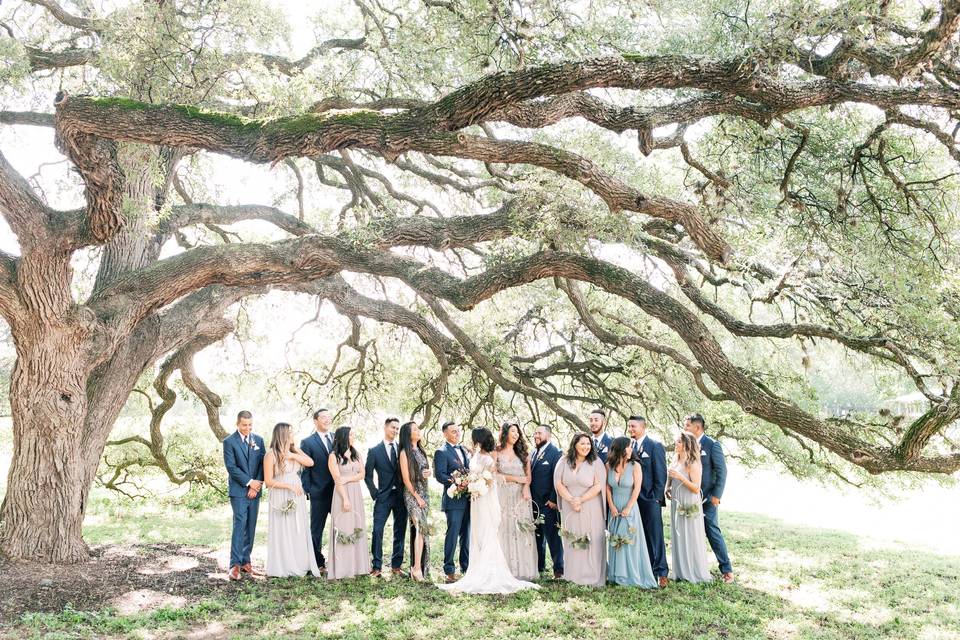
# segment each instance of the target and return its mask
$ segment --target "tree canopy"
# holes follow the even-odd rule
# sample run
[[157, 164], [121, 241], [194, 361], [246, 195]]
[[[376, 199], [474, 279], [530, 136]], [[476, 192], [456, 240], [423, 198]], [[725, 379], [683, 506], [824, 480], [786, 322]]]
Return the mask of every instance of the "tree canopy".
[[[704, 406], [723, 434], [800, 472], [815, 466], [848, 480], [890, 471], [950, 474], [960, 468], [957, 434], [960, 290], [956, 252], [960, 108], [959, 3], [707, 0], [671, 3], [442, 0], [355, 0], [294, 17], [311, 22], [309, 47], [292, 41], [293, 26], [278, 8], [261, 0], [114, 2], [28, 0], [0, 8], [0, 124], [50, 128], [77, 175], [62, 182], [80, 206], [59, 209], [0, 154], [0, 207], [20, 252], [0, 255], [0, 309], [17, 349], [10, 394], [16, 449], [3, 515], [0, 547], [13, 554], [69, 560], [83, 555], [82, 543], [60, 547], [40, 534], [28, 545], [15, 542], [29, 526], [53, 527], [27, 514], [15, 476], [35, 476], [37, 451], [58, 455], [56, 424], [89, 446], [73, 475], [83, 489], [56, 499], [82, 503], [116, 417], [144, 374], [156, 377], [151, 437], [140, 441], [162, 460], [161, 419], [171, 403], [167, 381], [175, 370], [204, 403], [218, 437], [220, 399], [191, 369], [192, 356], [236, 329], [224, 313], [236, 302], [274, 289], [328, 300], [349, 322], [350, 331], [325, 380], [301, 371], [303, 385], [342, 389], [357, 409], [371, 404], [364, 381], [407, 391], [405, 408], [430, 422], [442, 410], [476, 418], [498, 405], [531, 418], [584, 427], [581, 407], [607, 406], [620, 416], [641, 408], [665, 425], [693, 406]], [[285, 171], [287, 190], [277, 202], [236, 203], [207, 177], [218, 155]], [[837, 412], [828, 404], [831, 388], [868, 376], [889, 393], [920, 392], [928, 408], [916, 419], [879, 412]], [[408, 382], [389, 376], [376, 346], [389, 338], [378, 326], [391, 325], [420, 340], [429, 354]], [[96, 273], [84, 282], [73, 267], [82, 257]]]

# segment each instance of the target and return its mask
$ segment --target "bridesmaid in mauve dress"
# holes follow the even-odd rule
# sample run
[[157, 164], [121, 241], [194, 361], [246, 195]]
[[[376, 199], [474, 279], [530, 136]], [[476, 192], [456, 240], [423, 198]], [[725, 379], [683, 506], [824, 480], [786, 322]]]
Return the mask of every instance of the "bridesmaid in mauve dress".
[[607, 578], [611, 584], [654, 588], [659, 584], [653, 574], [638, 504], [643, 477], [640, 463], [634, 458], [630, 438], [618, 437], [611, 442], [607, 463], [607, 497], [609, 513], [608, 528], [611, 535], [608, 541], [608, 555]]
[[606, 481], [605, 465], [598, 458], [589, 435], [579, 432], [573, 437], [566, 456], [557, 463], [554, 473], [555, 486], [558, 497], [561, 516], [561, 533], [564, 555], [564, 579], [584, 586], [604, 586], [606, 578], [605, 502], [602, 495]]
[[364, 462], [354, 447], [354, 438], [350, 427], [343, 426], [335, 430], [332, 455], [328, 456], [328, 465], [335, 484], [331, 510], [333, 529], [330, 538], [330, 552], [327, 567], [328, 579], [339, 579], [368, 574], [371, 569], [370, 560], [367, 550], [367, 537], [366, 518], [361, 487], [364, 477]]
[[305, 576], [308, 572], [317, 577], [321, 575], [315, 556], [310, 532], [308, 508], [299, 474], [302, 467], [311, 467], [314, 461], [299, 449], [294, 438], [291, 424], [279, 422], [274, 428], [270, 448], [264, 459], [264, 482], [269, 490], [269, 505], [266, 574], [271, 577]]
[[694, 436], [687, 432], [681, 432], [675, 443], [675, 460], [668, 470], [668, 485], [667, 496], [671, 501], [671, 523], [672, 531], [671, 542], [673, 567], [676, 579], [694, 583], [712, 581], [706, 554], [706, 543], [700, 487], [702, 472], [699, 444]]
[[532, 581], [539, 577], [530, 490], [530, 475], [529, 456], [526, 443], [522, 437], [517, 423], [504, 423], [501, 430], [496, 467], [497, 471], [498, 495], [502, 516], [499, 532], [501, 547], [512, 575], [521, 580]]

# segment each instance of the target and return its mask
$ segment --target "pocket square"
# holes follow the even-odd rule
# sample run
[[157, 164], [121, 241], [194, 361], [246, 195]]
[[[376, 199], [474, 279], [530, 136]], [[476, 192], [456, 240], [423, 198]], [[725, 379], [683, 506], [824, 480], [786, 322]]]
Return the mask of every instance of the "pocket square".
[[549, 460], [544, 460], [540, 463], [543, 465], [547, 465], [548, 467], [550, 463]]
[[641, 455], [642, 458], [648, 458], [650, 457], [648, 453], [644, 451]]
[[702, 456], [703, 456], [707, 455], [705, 451], [701, 451], [700, 454]]

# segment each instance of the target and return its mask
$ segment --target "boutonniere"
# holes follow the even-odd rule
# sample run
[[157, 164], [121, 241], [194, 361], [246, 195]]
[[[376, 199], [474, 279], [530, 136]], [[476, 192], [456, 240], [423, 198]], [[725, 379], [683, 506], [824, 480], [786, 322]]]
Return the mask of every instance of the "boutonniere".
[[251, 439], [250, 442], [250, 448], [255, 451], [257, 451], [260, 449], [259, 447], [253, 439]]

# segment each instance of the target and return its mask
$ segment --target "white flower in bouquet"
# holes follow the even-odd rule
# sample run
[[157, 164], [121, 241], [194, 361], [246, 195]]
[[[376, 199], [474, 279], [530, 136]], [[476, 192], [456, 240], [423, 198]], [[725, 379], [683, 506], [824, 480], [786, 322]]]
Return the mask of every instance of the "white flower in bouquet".
[[455, 498], [455, 492], [457, 487], [455, 485], [451, 485], [446, 491], [447, 495], [451, 498]]
[[487, 481], [492, 481], [493, 477], [489, 470], [484, 470], [481, 475], [482, 478]]

